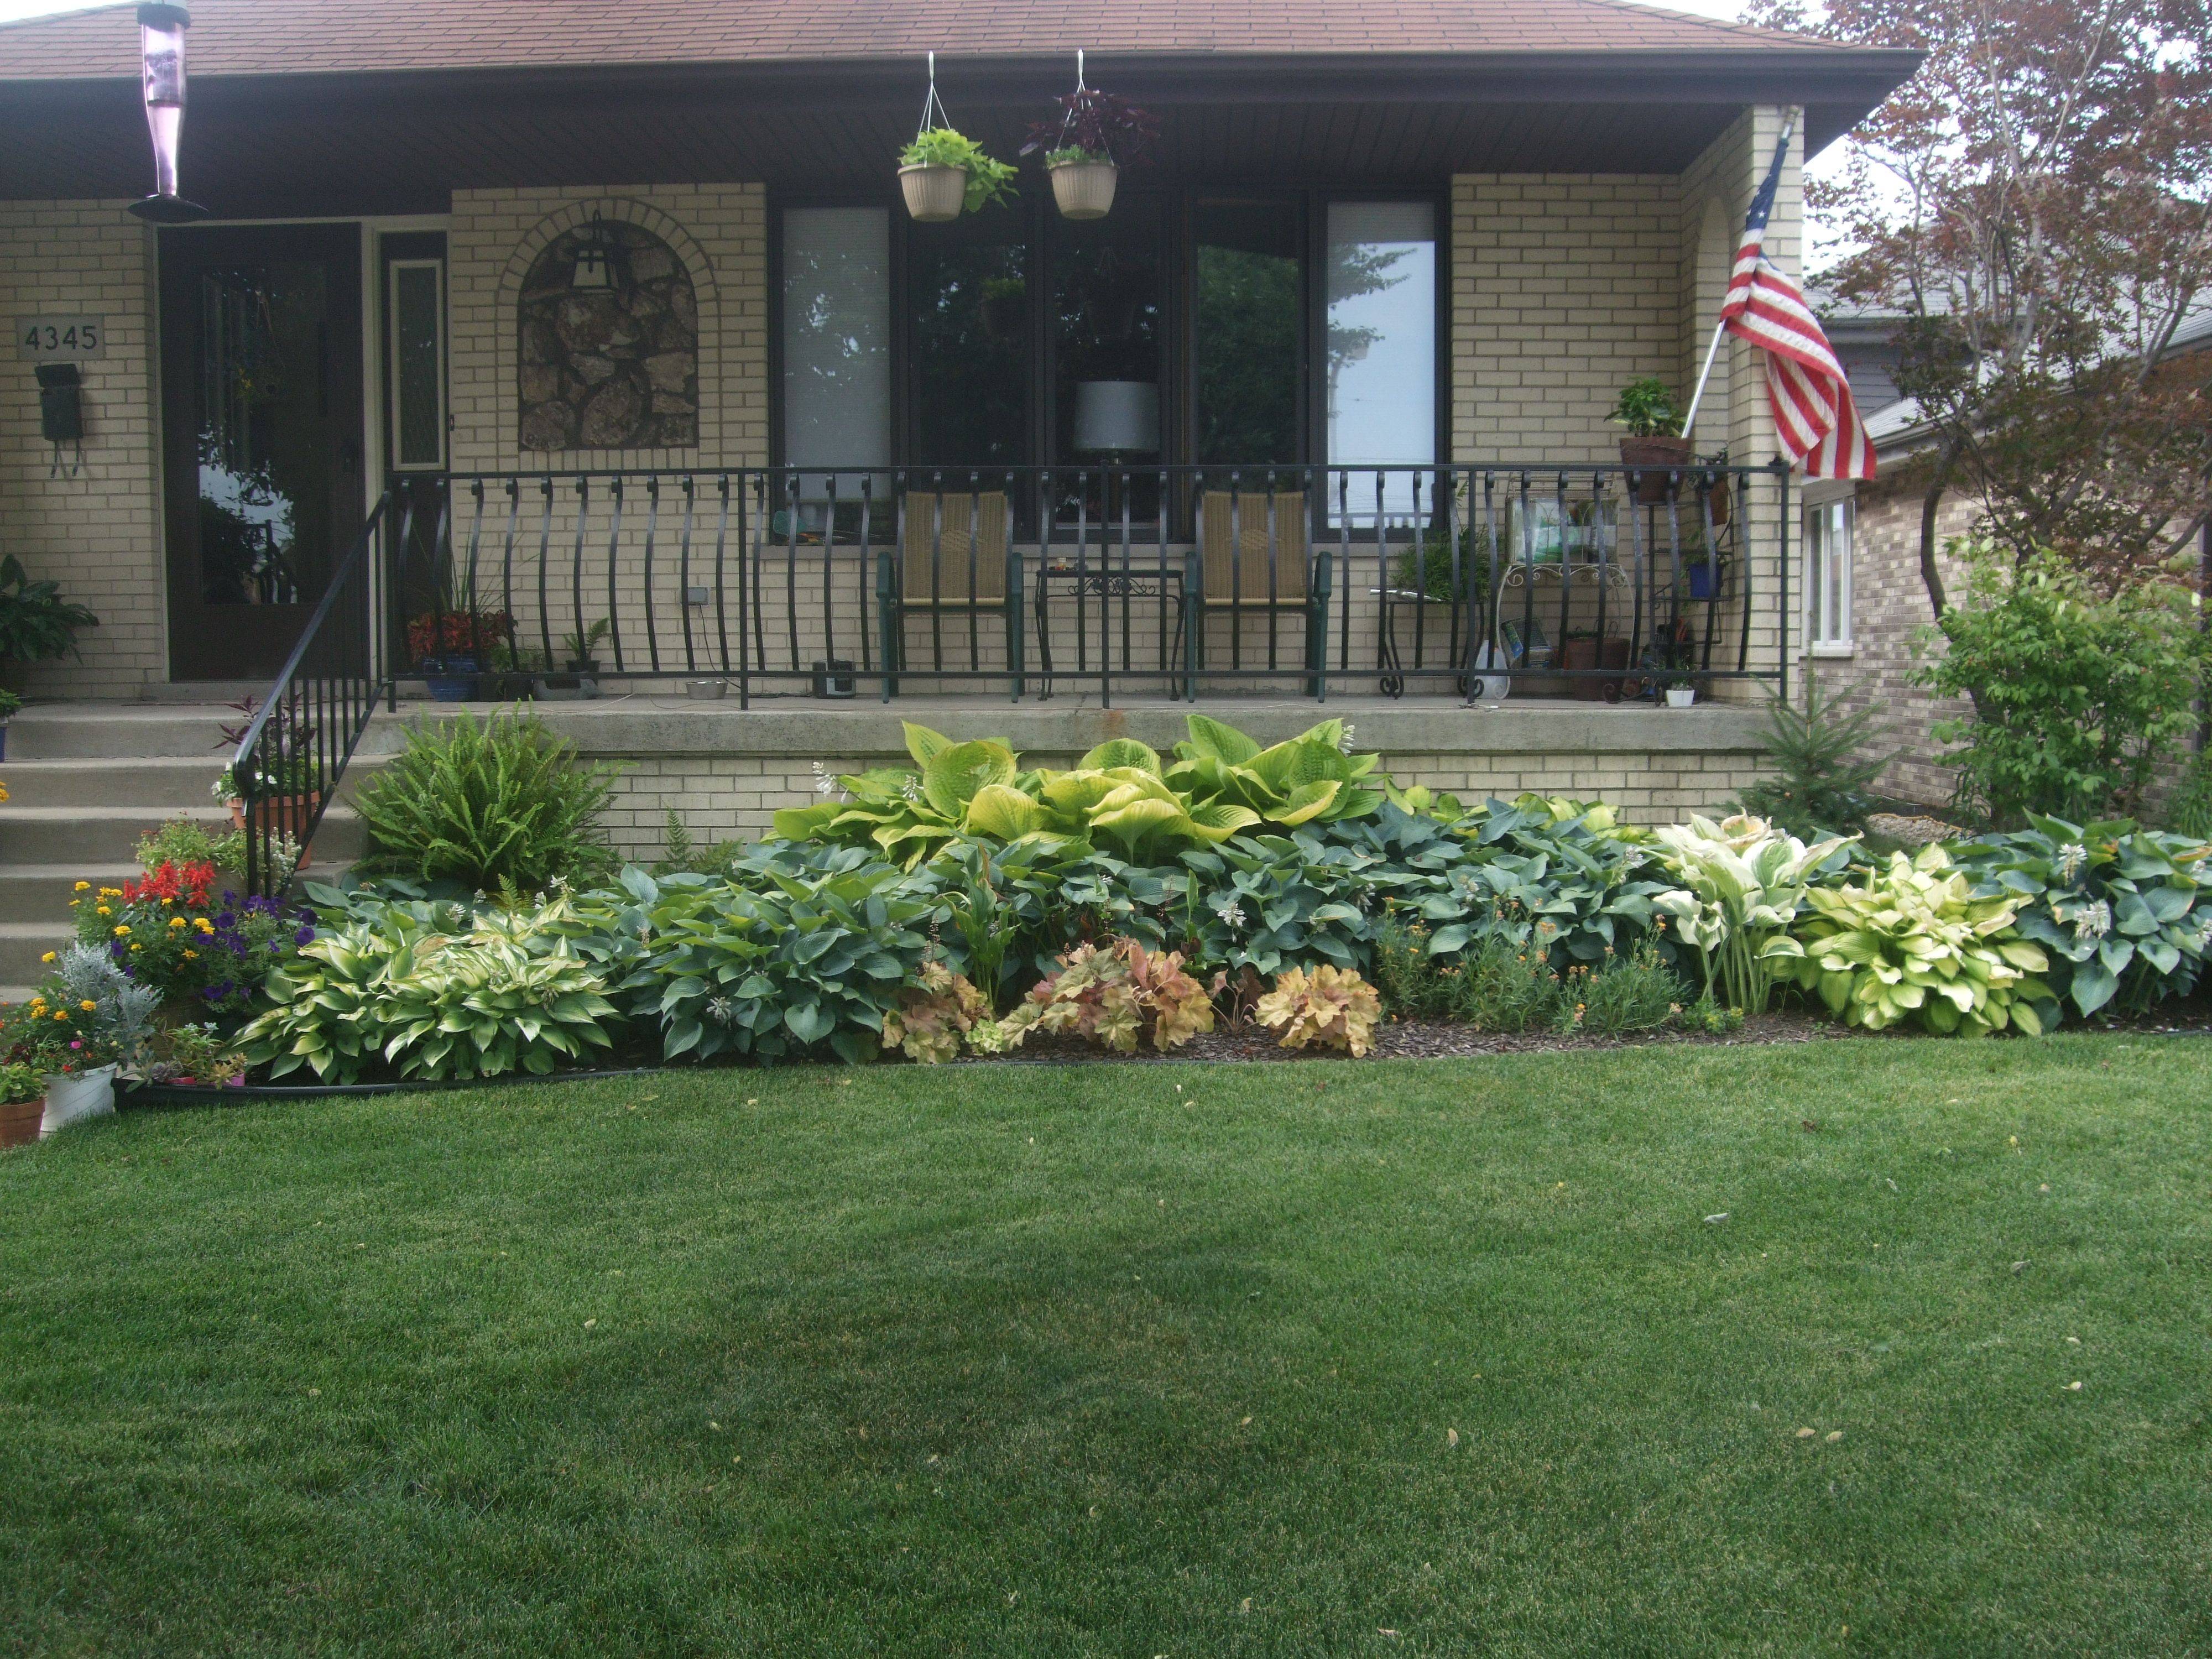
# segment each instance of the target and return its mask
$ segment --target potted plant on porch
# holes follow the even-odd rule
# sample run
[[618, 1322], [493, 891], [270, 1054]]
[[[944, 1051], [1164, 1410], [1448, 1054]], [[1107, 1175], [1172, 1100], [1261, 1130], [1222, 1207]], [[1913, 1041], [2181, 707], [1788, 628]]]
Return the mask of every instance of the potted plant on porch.
[[[296, 868], [305, 870], [310, 862], [307, 836], [322, 804], [321, 763], [314, 746], [318, 726], [306, 720], [296, 705], [287, 702], [273, 707], [252, 762], [252, 776], [241, 779], [234, 764], [226, 766], [211, 788], [214, 798], [228, 805], [234, 829], [244, 829], [246, 786], [251, 785], [268, 821], [280, 835], [300, 843]], [[230, 705], [245, 717], [237, 724], [220, 726], [220, 745], [234, 751], [243, 742], [260, 705], [251, 696]]]
[[477, 691], [477, 676], [495, 650], [512, 641], [512, 619], [505, 611], [450, 609], [422, 614], [410, 620], [407, 629], [410, 656], [422, 672], [432, 699], [441, 702], [464, 702]]
[[1149, 112], [1115, 95], [1087, 87], [1084, 81], [1081, 53], [1078, 54], [1078, 88], [1058, 100], [1063, 112], [1059, 123], [1033, 123], [1021, 155], [1041, 151], [1060, 214], [1071, 220], [1090, 220], [1106, 216], [1115, 198], [1120, 167], [1139, 165], [1160, 135], [1157, 119]]
[[1644, 377], [1624, 386], [1609, 420], [1625, 428], [1627, 434], [1619, 441], [1622, 465], [1637, 470], [1634, 497], [1640, 505], [1653, 505], [1666, 501], [1676, 486], [1668, 474], [1687, 466], [1692, 458], [1690, 441], [1681, 435], [1686, 412], [1672, 389], [1656, 377]]
[[[80, 630], [99, 625], [91, 611], [61, 599], [58, 584], [51, 580], [32, 580], [15, 556], [0, 556], [0, 673], [12, 676], [19, 665], [55, 659], [77, 651], [76, 635]], [[4, 728], [5, 715], [0, 715], [0, 730]]]
[[20, 696], [4, 688], [0, 688], [0, 761], [6, 758], [6, 739], [10, 719], [21, 709], [22, 701]]
[[1014, 167], [993, 157], [964, 135], [948, 126], [925, 128], [901, 150], [899, 174], [902, 190], [911, 216], [921, 222], [948, 222], [995, 202], [1011, 199]]

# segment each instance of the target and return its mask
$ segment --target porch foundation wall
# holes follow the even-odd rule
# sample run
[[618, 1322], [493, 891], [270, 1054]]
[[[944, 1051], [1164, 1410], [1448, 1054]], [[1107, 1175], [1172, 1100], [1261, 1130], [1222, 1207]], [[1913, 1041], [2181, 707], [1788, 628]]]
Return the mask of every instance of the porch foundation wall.
[[0, 552], [16, 556], [33, 579], [56, 580], [66, 599], [90, 607], [100, 624], [79, 635], [81, 655], [19, 670], [23, 691], [40, 698], [126, 698], [167, 678], [166, 588], [162, 573], [151, 233], [118, 201], [0, 202], [0, 320], [26, 327], [33, 318], [92, 319], [105, 326], [103, 355], [79, 363], [84, 434], [80, 466], [76, 446], [65, 447], [58, 470], [53, 447], [42, 438], [36, 363], [12, 342], [0, 359]]

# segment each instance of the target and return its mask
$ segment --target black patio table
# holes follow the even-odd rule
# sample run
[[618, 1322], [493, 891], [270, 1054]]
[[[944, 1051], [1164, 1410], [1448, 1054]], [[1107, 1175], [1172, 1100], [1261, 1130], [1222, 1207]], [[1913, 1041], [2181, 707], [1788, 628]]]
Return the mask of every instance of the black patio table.
[[[1119, 601], [1123, 672], [1130, 670], [1129, 605], [1133, 600], [1149, 599], [1162, 601], [1161, 672], [1172, 675], [1181, 667], [1190, 578], [1188, 562], [1183, 558], [1127, 561], [1107, 555], [1095, 560], [1079, 560], [1063, 555], [1048, 555], [1036, 570], [1035, 622], [1040, 653], [1041, 696], [1050, 696], [1055, 672], [1051, 643], [1051, 618], [1055, 587], [1062, 591], [1062, 604], [1072, 599], [1078, 606], [1077, 646], [1086, 658], [1090, 639], [1085, 600], [1097, 599], [1103, 628], [1099, 644], [1102, 653], [1110, 656], [1113, 605]], [[1079, 677], [1095, 671], [1086, 659], [1075, 671]]]

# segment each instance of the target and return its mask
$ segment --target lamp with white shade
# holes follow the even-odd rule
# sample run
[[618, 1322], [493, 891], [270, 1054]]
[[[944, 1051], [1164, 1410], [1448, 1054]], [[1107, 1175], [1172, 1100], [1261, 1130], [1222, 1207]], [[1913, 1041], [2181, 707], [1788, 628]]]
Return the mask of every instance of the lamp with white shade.
[[1119, 454], [1157, 453], [1160, 447], [1160, 424], [1158, 389], [1154, 383], [1127, 380], [1098, 380], [1078, 382], [1073, 447], [1079, 452]]

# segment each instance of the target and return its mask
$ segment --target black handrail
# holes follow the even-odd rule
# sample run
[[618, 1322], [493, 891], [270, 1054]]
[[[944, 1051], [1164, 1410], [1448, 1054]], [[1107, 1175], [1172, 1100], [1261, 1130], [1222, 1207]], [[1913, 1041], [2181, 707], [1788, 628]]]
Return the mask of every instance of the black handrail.
[[280, 860], [272, 857], [278, 836], [287, 836], [302, 849], [309, 843], [374, 714], [379, 696], [389, 693], [391, 651], [377, 638], [379, 545], [393, 501], [389, 490], [374, 505], [243, 735], [231, 761], [233, 783], [243, 805], [246, 835], [245, 884], [250, 894], [281, 896]]

